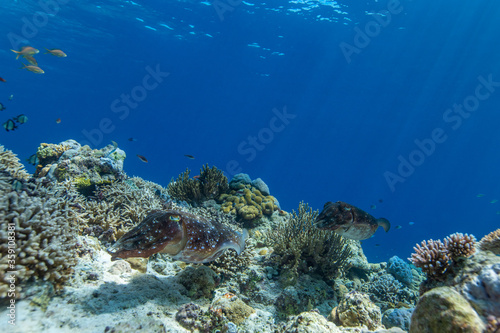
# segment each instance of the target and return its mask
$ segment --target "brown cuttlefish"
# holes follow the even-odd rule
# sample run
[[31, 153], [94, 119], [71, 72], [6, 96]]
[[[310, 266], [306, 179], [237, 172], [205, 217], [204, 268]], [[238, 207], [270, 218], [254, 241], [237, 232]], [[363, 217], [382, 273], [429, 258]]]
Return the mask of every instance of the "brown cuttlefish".
[[341, 201], [334, 202], [336, 203], [328, 202], [325, 204], [323, 209], [313, 224], [320, 229], [327, 230], [331, 230], [344, 237], [355, 240], [364, 240], [372, 237], [379, 226], [383, 227], [386, 232], [390, 230], [390, 224], [388, 220], [384, 218], [377, 219], [366, 212], [356, 207]]
[[216, 221], [210, 221], [200, 216], [176, 210], [152, 211], [143, 221], [127, 233], [112, 246], [108, 250], [113, 260], [117, 258], [142, 257], [147, 258], [156, 253], [165, 253], [170, 255], [173, 259], [191, 263], [204, 263], [216, 260], [226, 249], [233, 249], [239, 254], [243, 251], [248, 234], [247, 229], [240, 233]]

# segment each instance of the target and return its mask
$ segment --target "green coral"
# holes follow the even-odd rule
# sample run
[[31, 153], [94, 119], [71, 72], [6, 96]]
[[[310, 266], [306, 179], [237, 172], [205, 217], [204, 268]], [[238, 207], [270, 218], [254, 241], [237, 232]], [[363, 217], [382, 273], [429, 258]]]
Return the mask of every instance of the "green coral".
[[215, 166], [209, 169], [208, 164], [202, 167], [198, 179], [189, 178], [190, 170], [188, 169], [178, 176], [176, 180], [172, 179], [167, 188], [168, 188], [169, 195], [175, 199], [192, 203], [199, 203], [206, 200], [217, 198], [222, 194], [227, 192], [229, 188], [227, 177], [224, 176], [222, 171], [217, 169]]
[[317, 274], [328, 279], [332, 279], [342, 275], [348, 268], [348, 259], [351, 255], [351, 251], [345, 239], [339, 235], [329, 231], [320, 230], [313, 226], [313, 222], [318, 215], [318, 211], [314, 211], [306, 204], [302, 202], [299, 204], [298, 213], [293, 211], [290, 218], [279, 224], [270, 231], [266, 236], [266, 243], [274, 248], [274, 256], [272, 260], [281, 270], [281, 280], [286, 285], [295, 284], [299, 273], [308, 273]]

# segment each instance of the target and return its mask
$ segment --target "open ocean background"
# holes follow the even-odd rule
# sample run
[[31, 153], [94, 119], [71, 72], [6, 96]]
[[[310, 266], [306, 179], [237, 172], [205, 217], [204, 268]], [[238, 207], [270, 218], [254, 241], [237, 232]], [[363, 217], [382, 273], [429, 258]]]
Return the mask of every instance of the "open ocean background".
[[[259, 2], [228, 0], [204, 1], [24, 1], [0, 0], [1, 35], [0, 42], [0, 76], [8, 81], [0, 84], [0, 102], [8, 108], [0, 113], [0, 122], [24, 113], [30, 120], [14, 131], [0, 130], [0, 143], [26, 160], [42, 142], [53, 143], [73, 139], [99, 149], [115, 140], [126, 153], [125, 173], [165, 185], [188, 167], [194, 177], [205, 162], [224, 170], [230, 179], [235, 169], [264, 180], [285, 211], [296, 209], [301, 200], [320, 210], [325, 202], [342, 200], [376, 215], [388, 218], [393, 225], [388, 234], [379, 229], [373, 238], [363, 241], [363, 248], [370, 262], [385, 261], [392, 256], [409, 257], [415, 244], [424, 240], [442, 238], [454, 232], [473, 233], [478, 239], [500, 225], [500, 112], [500, 3], [496, 0], [470, 1], [361, 1], [357, 2], [313, 1], [271, 1]], [[36, 59], [46, 74], [40, 75], [20, 69], [21, 63], [9, 49], [19, 49], [26, 44], [41, 50]], [[169, 74], [150, 90], [143, 89], [148, 72], [158, 70]], [[415, 141], [428, 143], [437, 130], [440, 140], [432, 151], [422, 152]], [[44, 48], [61, 48], [69, 57], [60, 59], [43, 53]], [[448, 110], [464, 102], [469, 110], [461, 116]], [[125, 95], [134, 95], [137, 103], [128, 105], [120, 99]], [[415, 162], [411, 169], [399, 167], [402, 160]], [[285, 122], [275, 116], [284, 112], [290, 115]], [[108, 123], [107, 134], [98, 128], [103, 121]], [[145, 155], [150, 163], [143, 163], [135, 154]], [[392, 184], [387, 178], [389, 174], [399, 177]], [[346, 57], [345, 49], [357, 50]], [[185, 153], [195, 156], [194, 160], [184, 157]]]

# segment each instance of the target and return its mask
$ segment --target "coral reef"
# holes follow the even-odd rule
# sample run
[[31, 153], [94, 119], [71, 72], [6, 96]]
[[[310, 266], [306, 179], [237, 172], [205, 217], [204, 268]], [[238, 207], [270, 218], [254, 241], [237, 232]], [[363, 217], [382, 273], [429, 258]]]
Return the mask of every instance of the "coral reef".
[[275, 266], [279, 267], [282, 282], [286, 285], [294, 285], [299, 273], [312, 274], [318, 274], [324, 278], [331, 279], [342, 275], [348, 267], [348, 259], [351, 253], [346, 241], [340, 236], [332, 232], [319, 230], [313, 226], [312, 222], [316, 217], [318, 213], [302, 202], [299, 206], [297, 214], [294, 210], [292, 216], [283, 223], [279, 224], [267, 234], [266, 243], [274, 248], [273, 259]]
[[186, 288], [188, 292], [188, 296], [195, 299], [202, 297], [210, 298], [216, 286], [219, 284], [220, 280], [218, 276], [208, 267], [203, 265], [198, 267], [188, 266], [182, 271], [177, 275], [178, 282]]
[[418, 292], [407, 287], [398, 281], [390, 274], [381, 272], [369, 274], [369, 280], [361, 285], [360, 290], [361, 291], [369, 295], [373, 302], [374, 302], [384, 311], [390, 308], [395, 308], [403, 305], [409, 307], [415, 304], [415, 303], [418, 298]]
[[[21, 191], [13, 191], [10, 183], [13, 176], [25, 179], [27, 174], [14, 155], [3, 150], [0, 166], [0, 173], [6, 181], [0, 181], [0, 247], [0, 298], [6, 297], [8, 292], [20, 297], [23, 286], [29, 282], [37, 279], [49, 281], [58, 289], [70, 278], [78, 253], [78, 244], [75, 238], [75, 232], [72, 226], [76, 225], [77, 215], [72, 200], [59, 195], [63, 190], [61, 185], [45, 184], [32, 178]], [[9, 287], [12, 282], [16, 287], [13, 292]]]
[[215, 167], [209, 168], [208, 164], [203, 166], [197, 179], [189, 178], [190, 170], [188, 169], [178, 176], [177, 180], [172, 179], [167, 188], [171, 197], [177, 200], [197, 204], [207, 200], [218, 198], [222, 194], [226, 193], [229, 189], [227, 177], [224, 176], [222, 171]]
[[314, 311], [310, 311], [308, 312], [304, 312], [292, 317], [278, 329], [278, 332], [284, 332], [310, 333], [339, 333], [342, 331], [333, 323], [328, 321], [322, 316], [318, 313]]
[[410, 333], [435, 332], [462, 332], [479, 333], [484, 331], [485, 326], [481, 319], [464, 297], [450, 287], [439, 287], [425, 293], [420, 299], [411, 317]]
[[59, 182], [66, 180], [70, 180], [74, 182], [79, 192], [86, 196], [91, 196], [98, 185], [110, 184], [114, 181], [127, 178], [123, 171], [123, 163], [126, 156], [124, 151], [118, 148], [115, 144], [107, 146], [99, 150], [95, 149], [93, 150], [88, 146], [82, 146], [77, 142], [73, 140], [69, 140], [56, 144], [41, 144], [36, 153], [39, 161], [34, 177], [40, 178], [45, 177], [49, 180], [56, 180]]
[[355, 291], [347, 294], [337, 307], [333, 309], [329, 319], [340, 325], [348, 327], [362, 327], [364, 326], [371, 330], [375, 330], [379, 328], [383, 328], [381, 321], [381, 315], [380, 308], [371, 302], [368, 295]]
[[398, 308], [394, 309], [390, 309], [383, 313], [382, 321], [383, 325], [387, 328], [397, 327], [402, 329], [408, 331], [410, 326], [411, 318], [414, 308]]
[[480, 250], [485, 251], [490, 251], [497, 255], [500, 255], [500, 229], [498, 229], [494, 231], [483, 237], [480, 241], [478, 246]]
[[0, 145], [0, 172], [4, 175], [6, 181], [11, 181], [15, 179], [20, 180], [27, 180], [31, 177], [24, 167], [20, 162], [16, 154], [9, 150], [6, 150], [4, 146]]
[[413, 281], [413, 275], [411, 267], [403, 260], [397, 256], [392, 256], [388, 262], [387, 271], [395, 277], [399, 281], [407, 285], [411, 285]]
[[[222, 194], [218, 199], [222, 206], [222, 210], [226, 213], [230, 213], [236, 215], [238, 219], [245, 221], [251, 221], [261, 218], [263, 215], [270, 216], [276, 211], [280, 210], [278, 201], [272, 196], [268, 194], [269, 190], [266, 184], [259, 178], [253, 181], [251, 181], [249, 176], [245, 174], [236, 174], [229, 184], [230, 193]], [[261, 192], [259, 188], [267, 192]]]

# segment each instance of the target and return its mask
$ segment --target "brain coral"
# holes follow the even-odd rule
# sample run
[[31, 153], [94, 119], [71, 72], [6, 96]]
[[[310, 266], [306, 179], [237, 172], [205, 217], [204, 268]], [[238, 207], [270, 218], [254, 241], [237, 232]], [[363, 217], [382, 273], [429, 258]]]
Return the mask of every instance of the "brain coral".
[[[19, 192], [13, 191], [10, 182], [12, 175], [12, 168], [17, 170], [17, 175], [26, 175], [18, 161], [12, 159], [16, 155], [10, 154], [11, 160], [6, 163], [0, 163], [0, 216], [4, 217], [0, 221], [0, 297], [6, 297], [9, 287], [10, 278], [13, 274], [16, 279], [16, 297], [20, 296], [21, 289], [29, 280], [40, 279], [52, 282], [56, 287], [60, 287], [70, 276], [77, 257], [77, 252], [74, 230], [71, 226], [76, 220], [76, 213], [71, 205], [71, 201], [56, 195], [60, 189], [50, 184], [43, 184], [32, 179]], [[5, 151], [2, 157], [6, 156]]]

